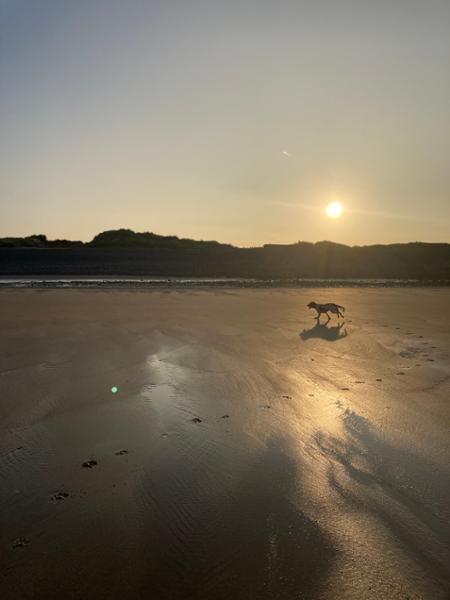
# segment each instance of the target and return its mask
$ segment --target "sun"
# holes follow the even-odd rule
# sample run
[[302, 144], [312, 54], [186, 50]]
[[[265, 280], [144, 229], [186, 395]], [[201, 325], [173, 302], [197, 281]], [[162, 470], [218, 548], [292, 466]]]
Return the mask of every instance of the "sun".
[[333, 201], [327, 205], [326, 209], [326, 213], [328, 217], [333, 219], [337, 218], [341, 216], [343, 211], [343, 208], [341, 203], [337, 201]]

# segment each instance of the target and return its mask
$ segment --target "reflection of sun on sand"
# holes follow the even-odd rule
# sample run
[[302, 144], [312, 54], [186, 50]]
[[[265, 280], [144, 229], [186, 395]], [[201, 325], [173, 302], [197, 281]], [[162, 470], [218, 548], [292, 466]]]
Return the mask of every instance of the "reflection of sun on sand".
[[0, 291], [0, 347], [8, 349], [0, 354], [0, 536], [3, 572], [0, 585], [2, 600], [34, 597], [38, 581], [40, 598], [52, 598], [56, 588], [61, 596], [94, 597], [239, 600], [285, 598], [372, 600], [412, 597], [442, 599], [448, 596], [448, 551], [445, 538], [448, 451], [449, 331], [445, 318], [450, 290], [333, 289], [333, 300], [351, 308], [351, 324], [312, 324], [306, 305], [315, 290], [254, 290], [177, 292], [108, 290]]

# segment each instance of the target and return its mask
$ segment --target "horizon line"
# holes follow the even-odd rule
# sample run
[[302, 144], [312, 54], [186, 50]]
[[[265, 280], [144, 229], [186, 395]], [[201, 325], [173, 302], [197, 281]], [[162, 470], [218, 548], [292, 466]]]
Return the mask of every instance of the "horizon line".
[[33, 238], [45, 237], [45, 241], [50, 243], [59, 241], [60, 242], [79, 243], [84, 246], [88, 246], [100, 235], [106, 233], [123, 231], [130, 232], [135, 235], [143, 235], [148, 234], [156, 236], [160, 238], [176, 238], [180, 240], [187, 240], [199, 243], [213, 243], [224, 246], [230, 246], [237, 249], [246, 249], [263, 248], [267, 246], [291, 246], [301, 244], [309, 244], [313, 245], [325, 243], [352, 248], [359, 248], [377, 246], [408, 245], [413, 244], [436, 245], [450, 245], [450, 241], [432, 241], [412, 240], [404, 242], [378, 242], [366, 244], [352, 244], [325, 239], [313, 241], [305, 240], [299, 240], [291, 242], [265, 242], [261, 244], [249, 245], [242, 245], [210, 239], [182, 237], [176, 234], [159, 234], [152, 231], [136, 231], [132, 229], [124, 227], [116, 229], [110, 229], [104, 230], [94, 235], [90, 240], [74, 239], [61, 237], [51, 238], [42, 233], [18, 236], [8, 235], [0, 237], [0, 242], [4, 240], [21, 240]]

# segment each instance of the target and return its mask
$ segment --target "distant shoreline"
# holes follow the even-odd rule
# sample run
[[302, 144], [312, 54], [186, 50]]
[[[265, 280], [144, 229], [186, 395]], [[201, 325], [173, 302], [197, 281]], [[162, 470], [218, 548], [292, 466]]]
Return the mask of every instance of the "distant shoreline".
[[382, 279], [378, 278], [344, 279], [308, 278], [272, 279], [232, 278], [217, 278], [173, 277], [163, 278], [158, 276], [137, 278], [133, 277], [64, 277], [50, 276], [41, 278], [32, 276], [28, 277], [0, 277], [0, 289], [144, 289], [152, 289], [171, 288], [175, 289], [192, 288], [232, 288], [241, 289], [284, 288], [383, 288], [420, 287], [450, 287], [450, 280]]

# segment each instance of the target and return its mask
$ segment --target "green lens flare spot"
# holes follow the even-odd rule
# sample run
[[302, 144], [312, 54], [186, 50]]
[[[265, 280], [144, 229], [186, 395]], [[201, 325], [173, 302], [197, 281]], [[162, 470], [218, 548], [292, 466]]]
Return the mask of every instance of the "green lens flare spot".
[[111, 391], [114, 395], [115, 394], [118, 392], [118, 388], [117, 386], [113, 386], [111, 389]]

